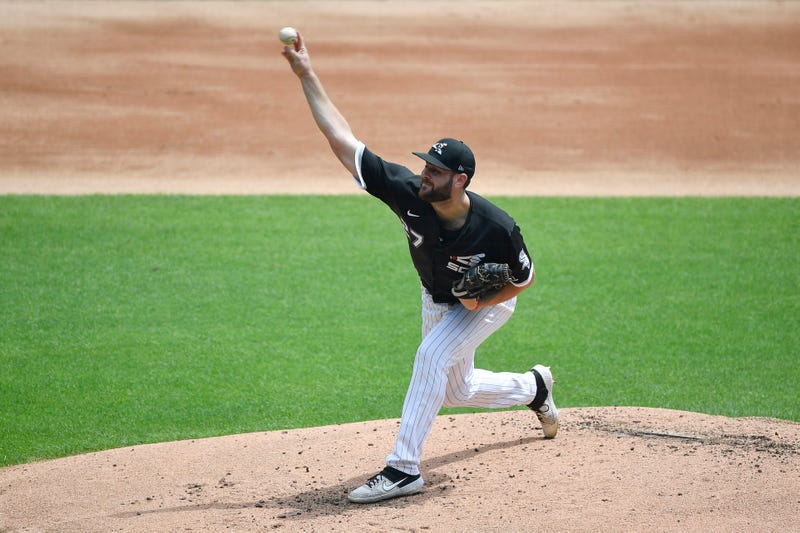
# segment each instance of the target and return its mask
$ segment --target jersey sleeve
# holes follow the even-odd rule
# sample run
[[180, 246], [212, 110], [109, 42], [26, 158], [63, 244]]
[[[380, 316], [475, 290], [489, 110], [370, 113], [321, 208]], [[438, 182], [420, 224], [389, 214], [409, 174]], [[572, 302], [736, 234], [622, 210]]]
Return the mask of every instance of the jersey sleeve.
[[363, 154], [366, 148], [363, 142], [359, 142], [356, 150], [355, 157], [355, 167], [358, 173], [354, 177], [357, 186], [363, 190], [367, 189], [367, 186], [362, 176], [362, 160]]
[[372, 195], [386, 202], [393, 196], [392, 190], [393, 184], [414, 175], [412, 171], [401, 165], [385, 161], [367, 148], [361, 142], [356, 151], [356, 164], [357, 174], [354, 178], [358, 186]]
[[515, 224], [510, 236], [510, 255], [513, 258], [509, 264], [512, 275], [511, 283], [516, 286], [523, 286], [529, 283], [533, 277], [534, 273], [534, 267], [518, 226]]

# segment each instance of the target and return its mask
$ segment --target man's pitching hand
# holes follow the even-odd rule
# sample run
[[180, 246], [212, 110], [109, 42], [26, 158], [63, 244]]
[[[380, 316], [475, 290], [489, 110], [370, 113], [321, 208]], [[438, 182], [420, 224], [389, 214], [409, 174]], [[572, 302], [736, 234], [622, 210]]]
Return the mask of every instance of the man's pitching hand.
[[307, 51], [305, 47], [304, 40], [302, 35], [298, 30], [297, 35], [297, 39], [293, 45], [284, 46], [282, 53], [289, 63], [294, 73], [299, 76], [309, 73], [311, 69], [310, 59]]

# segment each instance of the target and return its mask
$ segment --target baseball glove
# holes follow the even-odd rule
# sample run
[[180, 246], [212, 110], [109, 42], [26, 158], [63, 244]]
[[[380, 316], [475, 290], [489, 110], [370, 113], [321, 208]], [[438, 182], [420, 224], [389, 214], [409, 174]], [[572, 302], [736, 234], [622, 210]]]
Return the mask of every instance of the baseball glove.
[[466, 271], [462, 278], [453, 283], [451, 291], [454, 296], [460, 299], [484, 298], [505, 286], [511, 280], [510, 268], [508, 264], [492, 263], [484, 263], [475, 266]]

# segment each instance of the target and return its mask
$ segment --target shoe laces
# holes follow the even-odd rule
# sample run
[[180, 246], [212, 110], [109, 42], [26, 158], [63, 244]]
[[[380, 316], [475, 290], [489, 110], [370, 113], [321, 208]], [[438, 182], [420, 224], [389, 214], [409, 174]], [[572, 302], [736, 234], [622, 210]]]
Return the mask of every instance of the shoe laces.
[[367, 480], [366, 485], [371, 488], [379, 483], [383, 478], [382, 472], [372, 477]]

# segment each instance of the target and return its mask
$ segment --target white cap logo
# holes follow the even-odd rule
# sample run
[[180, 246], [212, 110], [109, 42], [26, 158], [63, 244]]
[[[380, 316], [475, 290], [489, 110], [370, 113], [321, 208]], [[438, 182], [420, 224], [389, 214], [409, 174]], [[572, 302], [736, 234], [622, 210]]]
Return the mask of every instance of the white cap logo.
[[432, 147], [432, 149], [438, 153], [439, 155], [443, 155], [443, 150], [447, 145], [447, 143], [436, 142]]

